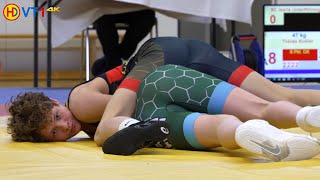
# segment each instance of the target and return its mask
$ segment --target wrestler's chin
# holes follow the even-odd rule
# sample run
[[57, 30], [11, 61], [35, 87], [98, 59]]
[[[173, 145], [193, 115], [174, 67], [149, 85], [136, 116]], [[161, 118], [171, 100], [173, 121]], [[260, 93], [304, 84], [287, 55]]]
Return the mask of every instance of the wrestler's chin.
[[81, 131], [81, 126], [80, 122], [75, 119], [74, 119], [72, 123], [72, 127], [70, 135], [70, 139], [71, 138], [76, 135]]

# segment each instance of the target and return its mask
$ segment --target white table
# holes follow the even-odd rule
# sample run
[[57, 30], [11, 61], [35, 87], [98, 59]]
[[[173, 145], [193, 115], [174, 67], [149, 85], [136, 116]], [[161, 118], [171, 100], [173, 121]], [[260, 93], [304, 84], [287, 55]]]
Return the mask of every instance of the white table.
[[[139, 10], [146, 9], [151, 9], [171, 17], [181, 20], [207, 23], [211, 23], [212, 18], [220, 20], [232, 20], [251, 24], [251, 7], [254, 0], [63, 0], [56, 6], [60, 8], [60, 12], [51, 13], [51, 18], [44, 17], [40, 17], [43, 23], [48, 30], [48, 47], [47, 86], [51, 87], [51, 47], [57, 47], [70, 39], [75, 35], [79, 33], [93, 23], [98, 18], [105, 14], [115, 14]], [[35, 64], [35, 84], [37, 84], [37, 70]], [[51, 0], [35, 0], [42, 4]], [[51, 3], [54, 4], [58, 0], [52, 0]], [[37, 60], [37, 55], [35, 55], [35, 63]], [[51, 19], [48, 24], [48, 19]]]
[[[211, 18], [222, 19], [237, 21], [251, 24], [251, 6], [254, 0], [64, 0], [57, 6], [60, 7], [60, 12], [52, 13], [52, 46], [56, 47], [62, 44], [77, 34], [90, 25], [101, 16], [105, 14], [114, 14], [150, 8], [155, 10], [163, 14], [182, 20], [210, 23], [211, 22]], [[46, 17], [41, 19], [47, 27]], [[39, 0], [40, 4], [47, 0]]]

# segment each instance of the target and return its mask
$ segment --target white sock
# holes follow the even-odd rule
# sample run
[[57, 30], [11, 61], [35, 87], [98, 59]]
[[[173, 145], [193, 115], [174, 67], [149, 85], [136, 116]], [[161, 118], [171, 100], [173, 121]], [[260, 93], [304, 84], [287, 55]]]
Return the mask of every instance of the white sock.
[[140, 122], [140, 121], [137, 120], [132, 118], [128, 118], [130, 119], [127, 119], [120, 123], [118, 130], [120, 131], [121, 130], [128, 127], [133, 124]]

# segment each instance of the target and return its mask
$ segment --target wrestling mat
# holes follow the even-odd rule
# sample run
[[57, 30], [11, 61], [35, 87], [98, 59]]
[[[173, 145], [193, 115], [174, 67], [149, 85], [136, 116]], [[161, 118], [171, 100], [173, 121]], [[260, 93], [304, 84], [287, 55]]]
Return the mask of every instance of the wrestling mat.
[[[102, 150], [82, 132], [67, 142], [40, 143], [18, 142], [12, 142], [10, 137], [7, 133], [5, 127], [7, 118], [4, 112], [0, 113], [0, 179], [90, 179], [155, 179], [235, 179], [239, 180], [246, 179], [288, 179], [292, 180], [299, 179], [320, 179], [320, 155], [314, 158], [309, 160], [290, 162], [272, 162], [268, 160], [250, 153], [242, 149], [234, 151], [228, 150], [221, 148], [213, 149], [209, 152], [173, 150], [167, 149], [148, 148], [140, 150], [132, 156], [120, 156], [103, 154]], [[305, 133], [297, 128], [287, 130], [297, 133]], [[320, 139], [320, 133], [315, 133], [314, 136]]]

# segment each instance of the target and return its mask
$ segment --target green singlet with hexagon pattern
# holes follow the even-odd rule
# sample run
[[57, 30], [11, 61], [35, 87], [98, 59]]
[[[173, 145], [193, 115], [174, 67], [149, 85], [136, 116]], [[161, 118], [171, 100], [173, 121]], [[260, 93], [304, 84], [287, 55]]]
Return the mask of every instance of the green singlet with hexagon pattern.
[[167, 118], [168, 112], [177, 111], [190, 111], [207, 113], [207, 106], [212, 93], [217, 85], [222, 81], [214, 77], [188, 68], [176, 65], [166, 65], [158, 68], [148, 75], [141, 83], [137, 95], [138, 97], [135, 118], [143, 121], [155, 118]]

